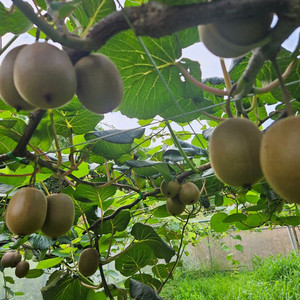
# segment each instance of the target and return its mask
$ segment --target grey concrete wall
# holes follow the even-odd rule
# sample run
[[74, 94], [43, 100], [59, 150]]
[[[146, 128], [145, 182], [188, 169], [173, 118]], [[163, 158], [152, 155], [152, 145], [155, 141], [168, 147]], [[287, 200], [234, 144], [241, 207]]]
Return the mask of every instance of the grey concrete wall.
[[[287, 227], [279, 227], [272, 230], [265, 228], [260, 231], [251, 231], [231, 232], [221, 239], [217, 239], [210, 237], [209, 239], [205, 237], [196, 247], [189, 245], [186, 250], [189, 252], [189, 256], [183, 258], [185, 266], [194, 268], [193, 267], [206, 269], [210, 269], [212, 264], [214, 269], [231, 269], [233, 266], [231, 261], [226, 259], [227, 255], [232, 253], [235, 260], [239, 261], [241, 267], [252, 268], [252, 258], [258, 256], [262, 258], [272, 255], [285, 255], [293, 250], [293, 247], [288, 232]], [[236, 250], [234, 246], [238, 244], [242, 245], [244, 249], [243, 252]], [[223, 243], [229, 247], [229, 251], [223, 251], [221, 245]], [[237, 234], [241, 236], [242, 240], [233, 239]], [[296, 229], [297, 234], [299, 240], [299, 230]], [[294, 242], [296, 246], [296, 241], [293, 234]]]

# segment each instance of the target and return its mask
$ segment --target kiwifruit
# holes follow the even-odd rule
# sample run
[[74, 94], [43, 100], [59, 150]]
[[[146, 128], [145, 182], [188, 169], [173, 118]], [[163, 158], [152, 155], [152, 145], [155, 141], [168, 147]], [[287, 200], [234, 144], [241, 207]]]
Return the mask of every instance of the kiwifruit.
[[191, 205], [194, 204], [198, 202], [200, 196], [200, 192], [197, 186], [192, 182], [186, 182], [182, 184], [179, 191], [179, 200], [183, 203], [187, 205]]
[[12, 233], [19, 235], [27, 235], [33, 233], [41, 228], [44, 223], [46, 216], [47, 207], [47, 203], [46, 198], [42, 192], [34, 188], [30, 187], [25, 187], [17, 191], [12, 197], [7, 207], [5, 217], [5, 221], [8, 228]]
[[20, 262], [21, 258], [21, 257], [20, 253], [12, 251], [8, 251], [2, 256], [1, 260], [1, 264], [4, 268], [7, 267], [12, 267], [10, 268], [16, 267], [16, 265]]
[[19, 278], [24, 278], [28, 273], [30, 266], [28, 262], [26, 261], [20, 261], [16, 266], [15, 271], [15, 275]]
[[261, 144], [260, 159], [263, 173], [267, 181], [278, 195], [288, 202], [300, 204], [300, 143], [300, 117], [288, 117], [288, 118], [277, 121], [268, 128], [263, 136]]
[[75, 64], [75, 68], [77, 77], [77, 95], [81, 103], [89, 110], [98, 114], [102, 114], [110, 112], [119, 106], [123, 98], [124, 87], [119, 71], [113, 62], [107, 57], [101, 54], [94, 54], [82, 58]]
[[166, 205], [166, 207], [169, 213], [174, 216], [181, 215], [179, 214], [183, 213], [186, 207], [186, 205], [180, 201], [180, 200], [177, 194], [176, 196], [171, 198], [167, 198]]
[[180, 185], [177, 179], [175, 179], [175, 180], [167, 182], [164, 179], [161, 183], [160, 188], [162, 194], [166, 197], [173, 197], [177, 195], [179, 193]]
[[18, 252], [14, 252], [15, 258], [14, 263], [12, 267], [16, 267], [17, 264], [21, 261], [22, 257], [22, 255]]
[[225, 58], [232, 58], [239, 57], [264, 44], [264, 40], [270, 31], [270, 26], [273, 17], [271, 13], [266, 15], [262, 15], [255, 17], [216, 22], [198, 26], [200, 38], [208, 50], [217, 56]]
[[82, 275], [86, 277], [93, 275], [97, 270], [99, 263], [99, 254], [96, 249], [90, 248], [86, 248], [88, 249], [83, 250], [80, 255], [78, 265], [79, 270]]
[[60, 193], [58, 194], [52, 194], [47, 196], [47, 212], [45, 221], [42, 227], [41, 226], [41, 231], [46, 235], [53, 238], [63, 235], [70, 230], [73, 224], [74, 218], [74, 205], [72, 199], [66, 194]]
[[26, 101], [32, 105], [44, 109], [55, 108], [62, 106], [72, 99], [75, 93], [77, 84], [75, 71], [70, 59], [65, 52], [50, 44], [46, 43], [33, 43], [35, 44], [28, 45], [21, 49], [15, 61], [13, 77], [16, 88], [19, 93]]
[[20, 50], [26, 45], [21, 45], [14, 48], [9, 52], [7, 54], [3, 60], [0, 69], [0, 93], [1, 97], [4, 102], [17, 110], [17, 111], [22, 110], [29, 110], [29, 111], [34, 109], [34, 107], [24, 100], [20, 95], [16, 89], [13, 78], [13, 73], [15, 60]]
[[210, 139], [209, 148], [209, 153], [211, 164], [217, 178], [228, 185], [240, 187], [249, 187], [263, 177], [260, 165], [259, 155], [262, 136], [262, 132], [248, 119], [235, 118], [231, 118], [224, 121], [215, 128]]

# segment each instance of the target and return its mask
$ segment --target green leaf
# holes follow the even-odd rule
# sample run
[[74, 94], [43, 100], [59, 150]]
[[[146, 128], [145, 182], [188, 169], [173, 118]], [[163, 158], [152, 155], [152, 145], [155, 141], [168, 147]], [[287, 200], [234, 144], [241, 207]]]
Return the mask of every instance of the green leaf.
[[216, 213], [211, 217], [210, 224], [212, 229], [217, 232], [223, 232], [227, 231], [230, 225], [229, 223], [223, 223], [224, 219], [228, 217], [226, 213]]
[[[130, 214], [131, 213], [127, 210], [124, 210], [119, 213], [112, 219], [108, 220], [103, 223], [103, 226], [100, 226], [100, 230], [98, 231], [103, 234], [111, 233], [120, 232], [126, 229], [131, 217]], [[103, 229], [102, 233], [101, 230], [101, 229]]]
[[126, 161], [126, 164], [133, 168], [133, 169], [137, 174], [148, 177], [160, 174], [168, 181], [172, 180], [172, 176], [170, 172], [170, 169], [167, 163], [156, 162], [152, 161], [148, 161], [130, 160], [131, 161]]
[[218, 206], [222, 206], [223, 204], [223, 197], [220, 193], [216, 193], [215, 196], [215, 205]]
[[43, 275], [44, 274], [44, 270], [40, 269], [30, 269], [27, 274], [26, 277], [27, 278], [37, 278]]
[[31, 234], [28, 239], [34, 249], [44, 250], [47, 249], [55, 243], [55, 241], [48, 237], [43, 235], [35, 234]]
[[280, 218], [282, 222], [286, 225], [297, 226], [300, 224], [300, 216], [289, 216], [285, 217], [282, 217]]
[[239, 221], [245, 221], [247, 219], [247, 215], [240, 213], [233, 213], [226, 217], [223, 221], [225, 223], [233, 223]]
[[0, 4], [0, 36], [2, 36], [7, 33], [10, 32], [14, 34], [20, 34], [27, 31], [32, 25], [32, 23], [25, 16], [16, 6], [15, 8], [11, 10], [7, 10], [1, 2]]
[[85, 29], [88, 26], [92, 26], [101, 19], [107, 15], [115, 11], [115, 5], [113, 1], [107, 0], [82, 0], [80, 5], [77, 6], [74, 12], [71, 17], [71, 20], [75, 27], [81, 28]]
[[170, 217], [170, 213], [168, 212], [166, 208], [166, 204], [165, 204], [158, 206], [154, 211], [154, 216], [157, 218], [161, 218]]
[[48, 259], [40, 261], [36, 267], [36, 269], [47, 269], [55, 266], [59, 264], [59, 263], [64, 259], [60, 257], [56, 257], [54, 258]]
[[135, 238], [145, 244], [153, 250], [153, 252], [157, 258], [161, 258], [165, 259], [166, 263], [167, 261], [168, 263], [175, 254], [175, 251], [165, 242], [164, 242], [151, 226], [142, 224], [143, 223], [135, 223], [133, 226], [131, 233]]
[[78, 135], [87, 133], [87, 132], [95, 130], [96, 125], [103, 119], [103, 115], [97, 115], [82, 107], [82, 105], [80, 109], [77, 108], [77, 103], [73, 103], [61, 109], [58, 109], [53, 112], [56, 130], [58, 135], [61, 135], [66, 137], [70, 137], [70, 129], [72, 129], [72, 133]]
[[244, 247], [242, 245], [238, 244], [237, 244], [233, 247], [235, 247], [235, 249], [241, 252], [245, 251], [244, 250]]
[[87, 296], [86, 300], [106, 300], [107, 298], [105, 293], [100, 291], [101, 292], [96, 292], [92, 290], [90, 290]]
[[[46, 286], [41, 289], [42, 295], [44, 300], [67, 300], [82, 299], [86, 299], [87, 296], [90, 290], [82, 285], [79, 278], [74, 278], [70, 275], [63, 272], [55, 273], [60, 271], [55, 271], [50, 277], [46, 284]], [[53, 274], [54, 278], [50, 278]]]
[[85, 137], [87, 141], [93, 141], [96, 139], [95, 145], [93, 146], [92, 150], [95, 154], [103, 156], [109, 159], [119, 158], [123, 154], [129, 153], [131, 149], [131, 145], [135, 138], [141, 138], [144, 133], [144, 129], [138, 128], [139, 129], [123, 130], [108, 130], [91, 133], [86, 134]]
[[103, 211], [107, 209], [111, 203], [111, 201], [104, 201], [108, 198], [111, 197], [115, 194], [117, 189], [115, 186], [111, 185], [102, 188], [98, 187], [89, 186], [84, 184], [79, 184], [74, 193], [74, 198], [80, 201], [88, 202], [92, 202], [96, 205], [100, 207], [103, 207]]
[[[179, 70], [175, 64], [181, 55], [181, 47], [178, 35], [174, 34], [158, 39], [154, 39], [147, 37], [141, 38], [151, 54], [158, 68], [172, 92], [177, 102], [174, 102], [166, 87], [160, 78], [156, 70], [150, 61], [136, 36], [130, 30], [119, 34], [109, 40], [104, 47], [100, 51], [112, 59], [119, 69], [124, 83], [124, 98], [119, 108], [121, 112], [129, 117], [135, 117], [141, 119], [149, 119], [159, 115], [166, 118], [171, 118], [182, 114], [182, 112], [193, 112], [197, 107], [193, 102], [193, 97], [201, 97], [201, 91], [187, 80], [183, 81]], [[201, 79], [199, 64], [198, 62], [190, 62], [189, 67], [192, 73], [197, 79]], [[176, 118], [176, 122], [183, 122], [196, 118], [199, 113], [194, 113], [180, 118]], [[178, 109], [178, 104], [182, 109]]]
[[152, 265], [155, 258], [152, 251], [148, 246], [143, 243], [135, 243], [132, 248], [126, 252], [120, 255], [115, 261], [115, 268], [124, 276], [129, 276], [134, 274], [140, 270], [142, 268], [148, 265]]
[[166, 264], [158, 264], [153, 267], [152, 266], [152, 271], [154, 275], [158, 278], [167, 278], [169, 275], [170, 271], [171, 271], [174, 264], [174, 262]]

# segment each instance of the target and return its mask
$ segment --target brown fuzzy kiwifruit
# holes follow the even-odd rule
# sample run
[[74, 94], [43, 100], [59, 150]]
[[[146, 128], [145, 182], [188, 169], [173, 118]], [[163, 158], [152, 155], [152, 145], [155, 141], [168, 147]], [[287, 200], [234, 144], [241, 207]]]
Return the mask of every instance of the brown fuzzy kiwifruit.
[[18, 278], [23, 278], [28, 274], [30, 267], [29, 263], [26, 261], [21, 261], [16, 265], [15, 274]]
[[25, 187], [27, 188], [22, 188], [15, 193], [10, 200], [6, 210], [5, 217], [5, 222], [9, 230], [13, 233], [19, 235], [27, 235], [33, 233], [41, 228], [44, 223], [46, 217], [47, 205], [46, 197], [44, 195], [41, 191], [31, 187]]
[[180, 185], [177, 179], [175, 179], [175, 180], [167, 182], [164, 179], [161, 183], [160, 188], [161, 193], [166, 197], [173, 197], [177, 195], [179, 193]]
[[21, 45], [16, 47], [9, 51], [3, 60], [0, 69], [0, 94], [3, 101], [7, 104], [14, 108], [18, 111], [23, 110], [27, 110], [29, 111], [35, 108], [22, 98], [16, 89], [13, 78], [14, 63], [19, 52], [25, 45]]
[[92, 248], [87, 248], [81, 252], [79, 259], [78, 266], [80, 272], [83, 276], [87, 277], [92, 275], [97, 271], [99, 263], [99, 254], [97, 250]]
[[199, 199], [200, 195], [200, 192], [197, 186], [192, 182], [186, 182], [181, 185], [179, 193], [179, 200], [183, 203], [187, 205], [191, 205], [197, 203]]
[[71, 197], [66, 194], [60, 193], [58, 194], [52, 194], [47, 196], [47, 212], [45, 221], [42, 227], [41, 226], [41, 231], [46, 235], [53, 238], [63, 235], [70, 230], [73, 224], [74, 218], [74, 205]]
[[50, 44], [46, 43], [35, 43], [31, 45], [28, 45], [21, 49], [15, 61], [13, 77], [16, 88], [20, 95], [29, 103], [33, 106], [44, 109], [55, 108], [62, 106], [72, 99], [75, 93], [77, 83], [75, 71], [70, 59], [65, 52]]
[[21, 254], [17, 252], [12, 251], [8, 251], [2, 256], [1, 260], [1, 264], [4, 268], [9, 267], [13, 268], [14, 267], [20, 262], [21, 258]]
[[231, 118], [224, 121], [215, 128], [209, 142], [209, 153], [211, 164], [217, 178], [228, 185], [240, 187], [249, 187], [263, 177], [259, 159], [260, 145], [263, 134], [249, 119]]
[[287, 201], [287, 202], [300, 204], [300, 143], [300, 117], [288, 117], [288, 118], [277, 121], [268, 128], [263, 136], [261, 144], [260, 159], [263, 173], [267, 181], [277, 194]]
[[93, 54], [82, 58], [75, 64], [75, 68], [77, 77], [77, 94], [78, 98], [85, 108], [93, 112], [99, 114], [104, 114], [112, 111], [119, 106], [123, 98], [124, 89], [122, 80], [119, 71], [113, 62], [107, 57], [101, 54]]
[[264, 44], [265, 38], [270, 32], [270, 26], [273, 18], [272, 14], [267, 14], [254, 17], [241, 18], [233, 20], [223, 21], [201, 25], [198, 27], [200, 38], [209, 51], [210, 51], [217, 56], [225, 58], [232, 58], [241, 56], [254, 49]]
[[166, 205], [167, 210], [171, 215], [175, 216], [179, 215], [185, 211], [186, 205], [180, 201], [180, 200], [177, 194], [176, 196], [171, 198], [167, 198]]

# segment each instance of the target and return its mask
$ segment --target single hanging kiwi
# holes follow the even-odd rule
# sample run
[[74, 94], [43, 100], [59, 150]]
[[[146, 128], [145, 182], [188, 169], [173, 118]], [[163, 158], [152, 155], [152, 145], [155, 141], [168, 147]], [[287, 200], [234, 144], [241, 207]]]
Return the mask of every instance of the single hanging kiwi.
[[171, 215], [175, 216], [179, 215], [184, 212], [185, 208], [186, 208], [186, 204], [182, 203], [179, 198], [177, 194], [175, 197], [171, 198], [167, 198], [166, 205], [167, 210]]
[[74, 218], [74, 205], [71, 197], [66, 194], [60, 193], [56, 194], [52, 194], [47, 196], [47, 212], [45, 221], [42, 227], [41, 226], [41, 231], [46, 235], [50, 237], [55, 238], [65, 234], [69, 231], [73, 224]]
[[25, 45], [21, 45], [14, 48], [9, 52], [7, 54], [4, 58], [1, 65], [0, 70], [0, 94], [3, 101], [7, 104], [14, 108], [18, 111], [23, 110], [27, 110], [29, 111], [35, 108], [22, 98], [18, 92], [15, 86], [13, 78], [13, 74], [14, 66], [16, 58], [20, 51]]
[[263, 177], [259, 157], [261, 140], [263, 135], [256, 125], [254, 125], [249, 119], [231, 118], [224, 121], [215, 128], [209, 142], [209, 155], [212, 167], [218, 179], [223, 182], [229, 185], [239, 187], [248, 187], [255, 183]]
[[92, 248], [88, 248], [84, 250], [83, 250], [80, 255], [78, 265], [79, 270], [82, 275], [86, 277], [93, 275], [97, 270], [99, 265], [99, 254], [97, 250]]
[[267, 181], [278, 195], [288, 202], [300, 204], [300, 126], [300, 117], [289, 117], [275, 122], [270, 128], [266, 130], [261, 143], [260, 159], [263, 173]]
[[22, 188], [15, 193], [10, 200], [6, 210], [5, 217], [5, 222], [8, 228], [13, 234], [22, 235], [27, 235], [35, 232], [41, 228], [45, 221], [47, 209], [47, 203], [46, 198], [41, 191], [31, 187]]
[[225, 21], [216, 22], [198, 26], [199, 34], [201, 40], [209, 51], [218, 57], [231, 58], [239, 57], [258, 47], [263, 43], [265, 38], [270, 32], [270, 26], [273, 18], [273, 14], [268, 14], [264, 15], [259, 15], [255, 17], [250, 17]]
[[21, 49], [15, 61], [13, 75], [15, 86], [20, 95], [29, 103], [33, 106], [44, 109], [55, 108], [62, 106], [71, 100], [75, 93], [77, 84], [75, 71], [70, 59], [65, 52], [50, 44], [46, 43], [33, 43], [35, 44], [28, 45]]
[[14, 268], [20, 262], [22, 257], [21, 257], [20, 253], [12, 251], [8, 251], [2, 256], [1, 260], [1, 264], [5, 269], [5, 267], [9, 267]]
[[75, 64], [75, 68], [77, 77], [77, 94], [78, 98], [85, 108], [93, 112], [99, 114], [104, 114], [112, 111], [119, 106], [123, 98], [124, 89], [122, 80], [119, 71], [113, 62], [107, 57], [101, 54], [93, 54], [82, 58]]
[[23, 278], [28, 274], [30, 267], [29, 263], [26, 261], [21, 261], [16, 265], [15, 274], [18, 278]]
[[186, 182], [182, 184], [179, 191], [179, 200], [183, 203], [187, 205], [192, 205], [198, 202], [198, 201], [200, 197], [200, 192], [197, 186], [192, 182]]
[[161, 183], [160, 188], [162, 194], [166, 197], [173, 197], [177, 195], [179, 193], [180, 185], [177, 179], [175, 179], [175, 180], [167, 182], [164, 179]]

